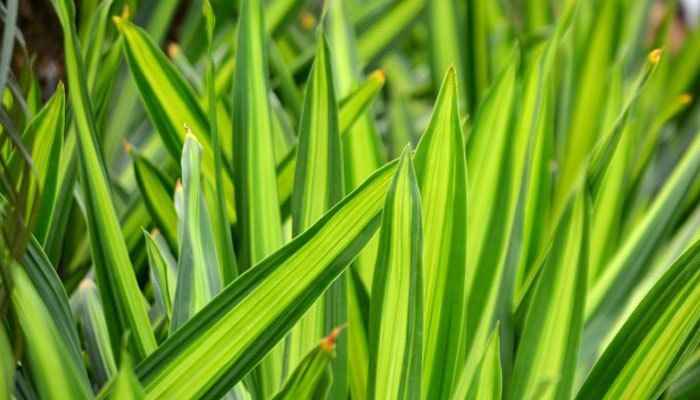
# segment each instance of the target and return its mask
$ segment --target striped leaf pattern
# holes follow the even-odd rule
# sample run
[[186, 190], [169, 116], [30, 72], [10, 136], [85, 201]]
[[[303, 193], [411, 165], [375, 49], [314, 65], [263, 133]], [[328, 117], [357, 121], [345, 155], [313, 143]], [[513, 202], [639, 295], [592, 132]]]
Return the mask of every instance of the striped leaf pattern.
[[424, 239], [423, 262], [424, 291], [423, 370], [423, 398], [450, 397], [458, 371], [458, 355], [459, 343], [448, 338], [461, 336], [464, 319], [465, 285], [467, 227], [467, 173], [462, 130], [460, 125], [456, 71], [450, 67], [443, 83], [428, 127], [417, 147], [414, 162], [421, 197]]
[[370, 353], [367, 399], [421, 398], [422, 366], [423, 292], [422, 269], [423, 245], [420, 195], [412, 160], [410, 147], [406, 147], [400, 160], [393, 180], [388, 190], [383, 210], [378, 252], [370, 308], [369, 343]]
[[113, 349], [117, 348], [122, 334], [129, 330], [133, 347], [131, 351], [140, 359], [152, 352], [157, 346], [149, 325], [146, 312], [131, 264], [126, 246], [114, 208], [110, 187], [105, 168], [96, 143], [98, 135], [87, 90], [85, 71], [74, 22], [75, 11], [73, 3], [63, 0], [55, 0], [53, 3], [63, 28], [69, 91], [77, 128], [78, 163], [85, 200], [88, 230], [90, 235], [91, 251], [97, 274], [97, 280], [105, 310]]

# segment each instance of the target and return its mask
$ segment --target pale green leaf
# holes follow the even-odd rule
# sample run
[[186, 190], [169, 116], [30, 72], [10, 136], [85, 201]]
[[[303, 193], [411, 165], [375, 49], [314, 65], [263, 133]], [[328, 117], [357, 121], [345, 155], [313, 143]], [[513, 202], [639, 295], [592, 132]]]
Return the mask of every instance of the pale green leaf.
[[179, 217], [182, 231], [179, 235], [179, 248], [176, 289], [172, 307], [172, 317], [170, 323], [170, 330], [171, 334], [181, 327], [193, 315], [206, 305], [221, 289], [221, 283], [214, 239], [208, 211], [204, 199], [201, 186], [200, 166], [202, 159], [202, 148], [194, 135], [188, 132], [183, 150], [181, 168], [183, 175], [183, 198], [182, 211]]

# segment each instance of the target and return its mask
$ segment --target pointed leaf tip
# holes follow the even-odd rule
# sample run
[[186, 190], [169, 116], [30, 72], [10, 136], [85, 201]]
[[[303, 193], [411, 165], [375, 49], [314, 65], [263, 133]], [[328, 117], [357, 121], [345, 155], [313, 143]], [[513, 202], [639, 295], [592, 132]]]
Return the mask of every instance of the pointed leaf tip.
[[342, 331], [344, 329], [347, 327], [347, 323], [345, 323], [335, 328], [329, 336], [321, 340], [321, 344], [329, 350], [330, 350], [334, 349], [336, 341], [338, 336]]
[[378, 79], [382, 84], [386, 81], [386, 76], [385, 71], [381, 68], [380, 68], [373, 72], [373, 73]]
[[305, 10], [301, 14], [299, 18], [300, 24], [303, 30], [309, 31], [315, 26], [316, 22], [316, 20], [314, 16], [309, 12]]
[[176, 58], [178, 54], [180, 49], [176, 42], [172, 42], [168, 44], [167, 51], [168, 56], [171, 60]]
[[127, 154], [131, 155], [133, 150], [133, 146], [125, 139], [122, 138], [121, 141], [125, 151]]

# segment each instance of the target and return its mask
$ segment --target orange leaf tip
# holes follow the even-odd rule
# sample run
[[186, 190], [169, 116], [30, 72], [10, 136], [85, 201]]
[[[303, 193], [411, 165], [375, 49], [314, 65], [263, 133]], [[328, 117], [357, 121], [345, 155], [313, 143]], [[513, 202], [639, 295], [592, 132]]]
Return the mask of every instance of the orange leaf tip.
[[307, 31], [311, 30], [315, 25], [316, 23], [315, 17], [310, 12], [305, 10], [301, 13], [300, 18], [300, 24], [303, 29]]
[[173, 42], [171, 42], [167, 47], [167, 51], [168, 55], [171, 59], [175, 59], [179, 53], [180, 49], [179, 45]]
[[127, 154], [131, 154], [133, 149], [132, 145], [126, 140], [125, 139], [121, 139], [122, 144]]
[[326, 349], [330, 350], [334, 349], [336, 341], [338, 336], [341, 332], [347, 325], [348, 324], [342, 324], [334, 329], [331, 334], [327, 337], [321, 340], [321, 345], [325, 347]]

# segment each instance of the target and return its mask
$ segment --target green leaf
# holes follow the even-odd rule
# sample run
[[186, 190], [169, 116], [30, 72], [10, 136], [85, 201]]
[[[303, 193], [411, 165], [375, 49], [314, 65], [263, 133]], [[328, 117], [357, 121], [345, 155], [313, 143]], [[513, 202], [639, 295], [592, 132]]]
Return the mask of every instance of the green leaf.
[[[112, 5], [113, 0], [105, 0], [100, 3], [90, 17], [89, 28], [85, 30], [90, 36], [89, 40], [85, 40], [81, 37], [81, 44], [84, 45], [84, 57], [87, 68], [87, 81], [92, 83], [96, 82], [97, 73], [100, 69], [101, 60], [107, 27], [108, 15]], [[105, 73], [101, 71], [101, 74]]]
[[[357, 120], [368, 108], [380, 92], [385, 82], [385, 77], [382, 71], [374, 71], [357, 89], [340, 101], [339, 108], [339, 129], [342, 139], [350, 133], [350, 129]], [[277, 188], [279, 203], [282, 210], [291, 209], [291, 202], [294, 190], [296, 155], [296, 149], [292, 149], [282, 161], [276, 166], [277, 180]]]
[[492, 83], [491, 65], [494, 51], [491, 47], [489, 38], [491, 29], [489, 18], [489, 3], [477, 0], [467, 0], [466, 5], [466, 17], [464, 23], [466, 27], [465, 56], [465, 73], [466, 78], [465, 87], [468, 94], [468, 110], [475, 112]]
[[[379, 167], [385, 163], [380, 135], [370, 109], [366, 109], [343, 136], [343, 158], [345, 183], [346, 189], [351, 190], [360, 184]], [[361, 68], [355, 44], [356, 40], [354, 30], [344, 9], [344, 1], [329, 2], [327, 21], [330, 42], [334, 57], [332, 58], [338, 90], [341, 97], [350, 95], [355, 87], [356, 83], [361, 76]], [[379, 238], [375, 238], [368, 245], [365, 251], [360, 254], [355, 262], [354, 267], [358, 270], [367, 290], [371, 290], [371, 283]], [[363, 397], [367, 390], [361, 390]], [[384, 74], [381, 70], [375, 73]], [[366, 370], [367, 367], [357, 366]], [[402, 142], [401, 149], [406, 144]], [[381, 76], [382, 82], [385, 77]]]
[[[200, 142], [204, 149], [203, 173], [209, 181], [215, 182], [215, 167], [211, 126], [196, 94], [159, 48], [155, 42], [144, 30], [121, 18], [115, 16], [114, 20], [124, 40], [124, 52], [133, 78], [136, 83], [143, 103], [159, 135], [172, 158], [178, 161], [185, 137], [182, 127], [186, 123]], [[229, 163], [224, 163], [224, 167], [227, 198], [233, 200], [233, 187], [231, 181], [231, 172]], [[229, 141], [227, 146], [223, 146], [224, 160], [231, 160], [231, 147]], [[232, 202], [228, 202], [228, 216], [234, 222], [235, 212]]]
[[[582, 330], [587, 282], [586, 274], [589, 254], [589, 220], [586, 199], [582, 190], [571, 199], [554, 233], [549, 253], [539, 275], [527, 312], [523, 331], [519, 342], [508, 396], [513, 399], [534, 398], [544, 398], [567, 399], [571, 397]], [[542, 392], [540, 387], [547, 383], [547, 390]]]
[[[430, 70], [434, 88], [438, 89], [444, 72], [453, 65], [459, 77], [465, 77], [465, 70], [462, 65], [464, 61], [462, 49], [460, 26], [464, 26], [457, 8], [457, 2], [453, 0], [432, 0], [427, 2], [427, 14], [429, 41], [428, 49], [430, 50]], [[460, 86], [460, 100], [467, 101], [465, 88]]]
[[183, 192], [182, 212], [180, 216], [180, 224], [182, 231], [180, 235], [176, 290], [172, 306], [172, 316], [169, 329], [171, 334], [181, 327], [193, 315], [207, 304], [213, 296], [221, 290], [221, 284], [215, 244], [209, 214], [204, 201], [201, 185], [200, 166], [202, 158], [202, 148], [194, 135], [188, 132], [182, 154]]
[[111, 379], [117, 372], [116, 364], [112, 350], [106, 322], [99, 296], [98, 290], [93, 281], [89, 279], [85, 279], [81, 283], [76, 294], [76, 296], [79, 306], [79, 317], [86, 349], [97, 387], [101, 387]]
[[[31, 154], [34, 167], [38, 175], [38, 183], [36, 175], [30, 174], [31, 183], [29, 187], [30, 192], [27, 199], [27, 204], [34, 204], [34, 198], [38, 197], [37, 186], [40, 190], [41, 201], [33, 233], [37, 240], [41, 243], [45, 243], [53, 215], [53, 210], [56, 197], [59, 167], [62, 149], [65, 117], [65, 96], [63, 84], [59, 82], [55, 92], [49, 101], [36, 116], [32, 122], [33, 130], [33, 144]], [[27, 129], [23, 136], [27, 139], [29, 130]]]
[[[317, 35], [317, 55], [308, 80], [299, 131], [292, 216], [292, 233], [295, 237], [309, 227], [342, 198], [344, 193], [343, 180], [343, 170], [338, 110], [334, 87], [330, 50], [322, 29], [319, 29]], [[290, 366], [295, 367], [325, 334], [334, 327], [347, 322], [348, 314], [346, 277], [344, 273], [340, 279], [331, 286], [325, 297], [314, 305], [291, 333], [288, 352]], [[347, 338], [345, 335], [337, 344], [338, 357], [332, 363], [333, 374], [337, 388], [333, 392], [334, 398], [347, 398], [347, 362], [348, 350]]]
[[459, 343], [464, 322], [465, 288], [465, 274], [467, 258], [467, 176], [463, 137], [459, 118], [458, 95], [455, 68], [449, 68], [438, 97], [430, 122], [417, 148], [414, 160], [417, 178], [421, 193], [424, 239], [423, 266], [424, 287], [423, 398], [447, 398], [451, 395], [458, 368]]
[[15, 264], [11, 267], [13, 283], [12, 300], [17, 318], [23, 333], [26, 352], [26, 366], [31, 372], [37, 394], [43, 399], [90, 399], [93, 393], [73, 361], [65, 342], [38, 293], [21, 267]]
[[423, 290], [422, 271], [423, 245], [420, 195], [412, 160], [410, 146], [406, 146], [391, 184], [388, 189], [383, 210], [378, 252], [371, 298], [369, 336], [370, 355], [367, 399], [379, 399], [417, 398], [421, 395], [423, 331]]
[[4, 326], [0, 326], [0, 396], [4, 399], [10, 399], [14, 384], [15, 366], [15, 362], [12, 349], [9, 343]]
[[[268, 78], [267, 45], [264, 30], [264, 18], [261, 1], [243, 0], [237, 38], [235, 71], [233, 87], [233, 129], [235, 201], [238, 218], [238, 242], [239, 270], [244, 271], [281, 247], [283, 243], [283, 238], [276, 183], [275, 159], [273, 148], [270, 106], [268, 100], [269, 85]], [[251, 392], [255, 398], [268, 398], [276, 392], [282, 379], [283, 347], [279, 346], [260, 365], [252, 375], [253, 382]]]
[[301, 361], [289, 377], [280, 391], [273, 398], [273, 400], [319, 399], [328, 398], [333, 378], [331, 363], [334, 357], [334, 349], [335, 343], [341, 328], [337, 328], [330, 336], [324, 339], [309, 352]]
[[127, 330], [131, 332], [132, 350], [139, 359], [144, 357], [155, 349], [156, 344], [142, 299], [112, 200], [106, 171], [97, 146], [97, 131], [88, 95], [86, 77], [73, 19], [75, 12], [73, 3], [66, 0], [52, 0], [63, 29], [66, 68], [77, 133], [78, 163], [85, 202], [88, 228], [93, 259], [97, 275], [97, 281], [106, 315], [113, 349], [118, 348], [122, 336]]
[[[364, 398], [367, 392], [368, 348], [366, 324], [362, 316], [367, 310], [361, 310], [361, 301], [357, 298], [370, 291], [378, 242], [377, 234], [353, 262], [353, 270], [358, 271], [364, 285], [356, 285], [352, 277], [348, 275], [348, 305], [349, 385], [350, 392], [353, 398]], [[367, 107], [353, 107], [364, 110], [343, 134], [343, 170], [346, 192], [354, 189], [384, 163], [381, 143], [371, 109]], [[362, 74], [356, 47], [356, 38], [354, 29], [347, 14], [346, 1], [334, 1], [328, 3], [326, 20], [330, 46], [333, 50], [332, 60], [335, 74], [335, 83], [341, 98], [352, 95]], [[375, 87], [380, 91], [384, 78], [382, 70], [371, 75], [367, 82], [376, 81]], [[341, 123], [350, 118], [345, 118], [348, 108], [353, 102], [346, 99], [341, 107]], [[347, 397], [346, 393], [341, 393], [333, 398]], [[339, 378], [335, 377], [334, 388], [338, 387]], [[355, 93], [361, 93], [358, 89]]]
[[116, 379], [115, 385], [110, 397], [116, 400], [142, 400], [146, 398], [142, 387], [134, 373], [131, 360], [127, 352], [123, 351], [122, 353], [120, 369]]
[[[565, 149], [560, 162], [561, 167], [556, 188], [553, 199], [552, 217], [555, 221], [562, 212], [572, 191], [579, 182], [580, 178], [585, 172], [587, 157], [597, 140], [602, 113], [602, 101], [609, 64], [614, 56], [616, 41], [611, 39], [615, 34], [619, 16], [618, 10], [619, 6], [617, 2], [604, 1], [599, 5], [593, 25], [587, 35], [588, 44], [583, 55], [581, 53], [576, 61], [580, 63], [578, 76], [574, 78], [578, 89], [574, 93], [574, 97], [568, 130], [566, 134]], [[576, 29], [581, 29], [578, 24]]]
[[47, 258], [38, 242], [33, 237], [29, 242], [25, 253], [22, 258], [22, 268], [39, 295], [62, 339], [77, 371], [79, 371], [84, 382], [88, 383], [88, 378], [83, 366], [80, 344], [70, 308], [69, 301], [61, 281], [54, 267]]
[[675, 220], [679, 208], [696, 179], [700, 170], [700, 137], [696, 137], [687, 150], [669, 177], [644, 215], [629, 233], [592, 287], [587, 297], [586, 312], [587, 323], [593, 323], [592, 319], [605, 319], [605, 315], [619, 307], [620, 297], [627, 293], [636, 280], [640, 271], [652, 255], [654, 250], [658, 245], [664, 233]]
[[369, 63], [375, 59], [391, 45], [401, 33], [406, 32], [418, 18], [425, 6], [427, 0], [404, 0], [406, 1], [396, 2], [394, 6], [383, 14], [379, 20], [374, 23], [359, 36], [357, 44], [357, 49], [359, 58], [363, 64]]
[[700, 242], [696, 242], [684, 252], [648, 293], [623, 326], [598, 360], [577, 395], [577, 399], [656, 398], [669, 386], [672, 377], [696, 349], [700, 340]]
[[[218, 123], [217, 107], [209, 107], [209, 120], [211, 125], [214, 157], [215, 176], [214, 211], [213, 225], [217, 256], [222, 286], [226, 286], [238, 276], [238, 268], [233, 247], [233, 242], [226, 208], [225, 189], [222, 172], [225, 167]], [[213, 11], [209, 2], [204, 0], [203, 11], [206, 20], [208, 36], [207, 87], [209, 104], [217, 104], [215, 81], [216, 73], [212, 51], [212, 40], [214, 32], [215, 22]]]
[[525, 153], [519, 152], [518, 143], [526, 145], [526, 141], [513, 140], [513, 111], [515, 95], [515, 81], [518, 62], [516, 54], [489, 90], [479, 108], [473, 128], [467, 143], [467, 161], [469, 176], [469, 223], [467, 243], [468, 258], [466, 272], [468, 322], [465, 327], [460, 359], [466, 360], [465, 368], [474, 371], [495, 321], [497, 296], [503, 274], [507, 247], [511, 232], [522, 173], [522, 159], [517, 159]]
[[177, 231], [178, 218], [171, 199], [175, 189], [175, 182], [164, 172], [157, 167], [142, 154], [127, 144], [126, 147], [127, 153], [132, 156], [135, 179], [140, 193], [146, 207], [157, 228], [162, 232], [168, 243], [171, 249], [178, 249], [178, 237]]
[[[161, 345], [152, 356], [137, 366], [136, 370], [149, 398], [188, 398], [192, 397], [217, 398], [228, 390], [254, 367], [285, 335], [361, 250], [376, 230], [385, 194], [396, 168], [395, 162], [382, 167], [361, 186], [342, 200], [312, 226], [283, 247], [250, 269], [225, 289], [178, 331]], [[303, 267], [305, 274], [295, 273]]]
[[519, 152], [515, 160], [525, 157], [527, 161], [523, 171], [524, 177], [523, 186], [522, 246], [515, 285], [516, 291], [520, 289], [532, 268], [550, 232], [548, 224], [552, 183], [551, 170], [551, 162], [554, 144], [555, 88], [552, 81], [552, 69], [563, 37], [569, 28], [577, 9], [578, 1], [569, 1], [556, 26], [554, 33], [541, 50], [532, 50], [533, 60], [528, 64], [523, 85], [523, 100], [517, 126], [518, 150], [525, 150], [525, 154]]
[[267, 32], [274, 36], [278, 35], [284, 32], [287, 26], [294, 21], [296, 17], [308, 2], [308, 0], [270, 0], [265, 9], [266, 22], [265, 27]]
[[323, 30], [319, 29], [317, 36], [317, 55], [308, 80], [299, 133], [299, 142], [297, 150], [292, 220], [293, 224], [293, 234], [297, 235], [311, 225], [344, 196], [343, 175], [338, 110], [334, 87], [330, 51]]
[[174, 300], [177, 281], [177, 272], [175, 266], [173, 265], [174, 261], [170, 261], [165, 253], [165, 249], [161, 248], [156, 241], [158, 234], [157, 230], [150, 234], [144, 230], [144, 235], [146, 243], [146, 248], [150, 270], [150, 277], [154, 290], [154, 294], [157, 303], [160, 302], [167, 318], [170, 322], [172, 314], [172, 304]]
[[[469, 400], [485, 400], [500, 399], [502, 390], [502, 376], [500, 351], [499, 328], [500, 324], [497, 323], [488, 341], [483, 355], [477, 367], [473, 376], [468, 377], [463, 373], [460, 378], [454, 394], [452, 398], [456, 400], [466, 399]], [[467, 378], [472, 378], [468, 382]]]

